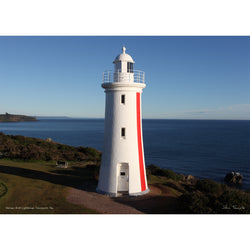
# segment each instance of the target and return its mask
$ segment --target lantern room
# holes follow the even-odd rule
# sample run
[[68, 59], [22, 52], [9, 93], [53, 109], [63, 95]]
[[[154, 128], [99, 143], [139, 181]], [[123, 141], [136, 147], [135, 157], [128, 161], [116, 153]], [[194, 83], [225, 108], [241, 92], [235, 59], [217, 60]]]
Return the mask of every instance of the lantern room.
[[123, 45], [122, 52], [122, 53], [116, 57], [113, 63], [114, 63], [114, 68], [115, 72], [128, 73], [133, 73], [133, 64], [135, 63], [132, 58], [131, 56], [126, 53], [126, 49]]

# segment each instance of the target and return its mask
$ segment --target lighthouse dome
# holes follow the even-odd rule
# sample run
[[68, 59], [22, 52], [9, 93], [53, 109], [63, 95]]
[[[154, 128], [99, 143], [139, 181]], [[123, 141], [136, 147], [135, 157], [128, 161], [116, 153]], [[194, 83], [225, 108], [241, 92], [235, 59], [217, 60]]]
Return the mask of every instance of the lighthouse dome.
[[129, 54], [125, 53], [126, 49], [124, 46], [122, 49], [123, 53], [122, 53], [116, 57], [113, 63], [115, 63], [121, 61], [131, 62], [134, 63], [134, 62], [132, 58]]

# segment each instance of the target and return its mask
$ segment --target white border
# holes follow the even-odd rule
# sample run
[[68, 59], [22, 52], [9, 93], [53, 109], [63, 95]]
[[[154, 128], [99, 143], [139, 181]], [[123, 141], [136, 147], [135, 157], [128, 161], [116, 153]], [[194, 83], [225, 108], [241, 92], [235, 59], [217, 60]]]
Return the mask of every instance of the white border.
[[107, 1], [95, 0], [88, 1], [74, 0], [69, 1], [63, 0], [12, 0], [6, 1], [0, 0], [0, 35], [250, 35], [249, 27], [250, 19], [248, 1], [244, 0], [231, 1], [225, 0], [212, 0], [208, 1], [194, 0], [180, 0], [176, 1], [162, 0], [149, 1], [129, 0], [122, 2], [114, 0], [105, 0]]
[[[248, 1], [244, 0], [233, 1], [219, 0], [202, 1], [196, 0], [162, 1], [164, 0], [146, 1], [127, 0], [121, 2], [113, 0], [99, 1], [94, 0], [90, 1], [70, 0], [72, 1], [58, 0], [14, 0], [4, 1], [0, 0], [0, 35], [250, 35], [249, 24], [250, 20]], [[83, 249], [117, 249], [117, 245], [121, 249], [193, 249], [246, 249], [248, 244], [249, 230], [243, 225], [249, 225], [249, 216], [223, 216], [213, 215], [209, 216], [173, 215], [118, 216], [114, 215], [83, 215], [73, 216], [69, 215], [39, 216], [20, 216], [0, 215], [0, 225], [1, 245], [5, 250], [12, 249]]]

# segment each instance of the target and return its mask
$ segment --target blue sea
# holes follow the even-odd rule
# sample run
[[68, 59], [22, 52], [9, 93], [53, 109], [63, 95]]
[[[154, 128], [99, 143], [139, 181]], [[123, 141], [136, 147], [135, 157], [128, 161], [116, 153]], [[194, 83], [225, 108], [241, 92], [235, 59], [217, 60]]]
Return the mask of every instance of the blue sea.
[[[189, 174], [202, 178], [208, 178], [222, 183], [226, 173], [233, 171], [240, 172], [243, 176], [242, 189], [250, 189], [250, 121], [246, 121], [236, 120], [232, 121], [226, 120], [171, 120], [143, 119], [143, 134], [145, 159], [146, 165], [153, 164], [157, 165], [162, 168], [170, 169], [178, 173]], [[0, 131], [6, 134], [30, 136], [43, 139], [52, 138], [53, 141], [74, 146], [87, 146], [102, 150], [104, 123], [104, 119], [52, 119], [38, 118], [39, 122], [4, 123], [0, 123]]]

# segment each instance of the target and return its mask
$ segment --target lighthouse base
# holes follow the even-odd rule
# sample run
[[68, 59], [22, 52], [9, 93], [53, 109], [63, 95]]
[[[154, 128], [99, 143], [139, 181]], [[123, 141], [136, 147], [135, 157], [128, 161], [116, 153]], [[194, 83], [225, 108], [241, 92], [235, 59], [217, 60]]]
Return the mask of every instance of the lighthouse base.
[[[107, 196], [113, 197], [117, 197], [121, 195], [121, 193], [117, 192], [119, 193], [115, 193], [107, 192], [103, 191], [98, 188], [96, 188], [96, 192]], [[128, 193], [128, 196], [132, 196], [130, 197], [144, 195], [150, 192], [150, 189], [147, 189], [141, 192], [133, 193]]]
[[103, 191], [98, 188], [96, 188], [96, 192], [104, 195], [112, 197], [116, 197], [117, 195], [118, 194], [114, 193]]
[[147, 189], [141, 192], [134, 193], [130, 193], [129, 196], [137, 196], [144, 195], [150, 192], [150, 189]]

